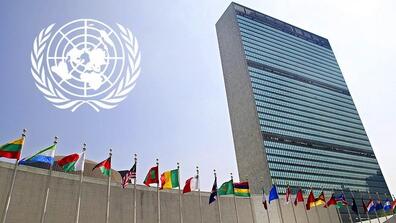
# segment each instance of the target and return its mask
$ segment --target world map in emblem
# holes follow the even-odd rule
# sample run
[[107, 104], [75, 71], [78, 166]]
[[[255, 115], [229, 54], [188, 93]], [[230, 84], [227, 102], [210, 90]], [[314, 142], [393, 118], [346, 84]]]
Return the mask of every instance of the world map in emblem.
[[[75, 110], [85, 104], [89, 105], [98, 112], [101, 108], [108, 109], [113, 108], [121, 101], [125, 99], [126, 95], [134, 86], [137, 78], [140, 72], [140, 54], [137, 41], [130, 30], [117, 23], [117, 31], [100, 21], [91, 19], [80, 19], [69, 22], [53, 32], [52, 31], [54, 24], [42, 30], [35, 40], [32, 55], [32, 73], [36, 81], [37, 87], [45, 94], [46, 98], [54, 104], [58, 108]], [[41, 63], [45, 60], [46, 66]], [[39, 70], [44, 69], [44, 74]]]

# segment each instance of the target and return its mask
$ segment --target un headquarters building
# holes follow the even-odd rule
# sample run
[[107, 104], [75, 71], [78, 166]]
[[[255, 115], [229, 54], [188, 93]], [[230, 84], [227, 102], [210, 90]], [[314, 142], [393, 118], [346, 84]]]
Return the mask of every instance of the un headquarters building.
[[322, 37], [243, 6], [232, 3], [217, 22], [216, 27], [236, 154], [239, 173], [242, 180], [249, 180], [253, 193], [260, 193], [263, 187], [268, 189], [272, 183], [276, 182], [280, 193], [284, 193], [288, 183], [294, 191], [300, 186], [307, 194], [311, 188], [317, 193], [323, 189], [328, 196], [333, 189], [337, 191], [343, 190], [348, 198], [351, 190], [361, 202], [360, 195], [368, 201], [368, 190], [375, 199], [377, 191], [383, 200], [385, 195], [390, 193], [344, 78], [328, 40]]

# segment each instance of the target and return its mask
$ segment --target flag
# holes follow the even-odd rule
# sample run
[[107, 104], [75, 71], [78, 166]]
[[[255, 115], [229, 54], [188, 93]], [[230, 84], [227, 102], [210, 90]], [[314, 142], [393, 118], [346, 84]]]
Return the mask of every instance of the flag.
[[276, 186], [274, 185], [273, 185], [269, 193], [269, 202], [270, 204], [272, 200], [280, 199], [279, 198], [279, 197]]
[[234, 194], [233, 180], [229, 180], [231, 181], [228, 181], [222, 184], [218, 191], [219, 195], [225, 195]]
[[42, 163], [52, 165], [54, 161], [54, 157], [56, 148], [56, 144], [54, 144], [40, 151], [29, 157], [23, 158], [20, 162], [19, 160], [19, 164], [24, 165], [35, 163]]
[[84, 170], [85, 154], [84, 152], [79, 154], [76, 153], [66, 156], [61, 159], [55, 162], [66, 172], [78, 171], [82, 171]]
[[352, 208], [351, 208], [354, 213], [359, 214], [358, 212], [358, 208], [354, 197], [352, 197]]
[[199, 182], [198, 175], [197, 175], [193, 177], [192, 177], [187, 180], [183, 189], [183, 193], [186, 193], [200, 189], [199, 188]]
[[264, 190], [263, 188], [262, 202], [263, 205], [266, 210], [268, 209], [267, 200], [267, 198]]
[[337, 205], [337, 201], [336, 201], [334, 193], [330, 196], [332, 197], [327, 201], [326, 206], [327, 207], [329, 207], [333, 205]]
[[92, 171], [96, 169], [97, 168], [99, 168], [103, 175], [108, 176], [112, 175], [111, 174], [111, 155], [110, 157], [94, 166], [92, 170]]
[[373, 200], [371, 199], [370, 199], [367, 204], [366, 206], [367, 210], [369, 213], [375, 210], [375, 204]]
[[218, 196], [217, 189], [217, 178], [216, 176], [212, 187], [211, 193], [209, 199], [209, 204], [210, 204], [217, 200], [217, 194]]
[[383, 206], [381, 200], [377, 200], [376, 203], [375, 207], [376, 211], [378, 211], [383, 210]]
[[158, 185], [159, 181], [158, 166], [155, 166], [151, 168], [147, 174], [145, 179], [143, 183], [147, 186], [150, 186], [150, 184], [157, 183]]
[[22, 146], [24, 143], [24, 137], [22, 137], [20, 138], [0, 146], [0, 157], [8, 158], [11, 159], [15, 159], [19, 160], [20, 158], [20, 157]]
[[288, 184], [286, 191], [285, 198], [286, 205], [287, 203], [288, 205], [291, 199], [292, 192], [290, 187], [289, 186]]
[[368, 210], [367, 207], [363, 199], [363, 197], [361, 200], [363, 209], [365, 214], [366, 212], [367, 214]]
[[383, 208], [385, 212], [387, 212], [391, 210], [391, 203], [389, 199], [386, 199], [384, 203], [384, 207]]
[[174, 188], [179, 187], [179, 171], [178, 169], [174, 169], [174, 170], [167, 171], [161, 174], [161, 188], [159, 189], [170, 189]]
[[122, 188], [126, 188], [129, 183], [132, 183], [131, 179], [135, 179], [136, 181], [136, 160], [135, 162], [131, 169], [125, 173], [123, 174], [122, 179], [122, 180], [121, 184]]
[[234, 186], [234, 192], [235, 196], [246, 197], [250, 197], [250, 191], [248, 182], [242, 182], [238, 183], [234, 183], [233, 188]]
[[348, 206], [348, 202], [346, 200], [344, 193], [341, 193], [340, 195], [336, 197], [337, 205], [338, 208], [340, 208], [344, 206]]
[[396, 208], [396, 198], [391, 204], [391, 211], [393, 212]]
[[312, 189], [307, 199], [306, 208], [308, 210], [310, 210], [310, 208], [315, 206], [315, 199]]
[[294, 203], [295, 206], [297, 206], [298, 202], [304, 202], [303, 194], [301, 188], [300, 188], [297, 193], [296, 196]]
[[327, 205], [326, 204], [326, 202], [323, 190], [320, 195], [315, 199], [315, 206]]

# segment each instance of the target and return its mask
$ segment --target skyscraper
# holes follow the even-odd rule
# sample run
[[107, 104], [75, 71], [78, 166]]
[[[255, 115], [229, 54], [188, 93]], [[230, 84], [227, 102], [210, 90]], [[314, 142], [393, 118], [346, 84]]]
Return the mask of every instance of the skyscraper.
[[309, 189], [330, 191], [343, 189], [348, 196], [349, 191], [363, 191], [378, 192], [383, 195], [390, 193], [344, 78], [328, 40], [322, 37], [279, 20], [240, 5], [232, 3], [216, 24], [219, 45], [238, 167], [240, 179], [249, 180], [253, 193], [259, 193], [263, 186], [269, 189], [271, 183], [277, 183], [280, 193], [284, 193], [287, 185]]

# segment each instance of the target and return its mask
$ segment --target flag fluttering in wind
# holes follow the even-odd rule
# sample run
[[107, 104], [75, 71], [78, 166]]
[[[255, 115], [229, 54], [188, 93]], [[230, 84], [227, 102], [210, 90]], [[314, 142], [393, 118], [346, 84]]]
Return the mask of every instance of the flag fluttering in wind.
[[267, 198], [267, 197], [263, 188], [262, 201], [262, 203], [266, 211], [267, 209], [268, 211]]
[[325, 207], [329, 207], [333, 205], [337, 205], [337, 201], [336, 201], [334, 193], [331, 195], [331, 197], [327, 202]]
[[250, 193], [249, 184], [248, 182], [240, 182], [238, 183], [234, 183], [233, 188], [234, 186], [234, 192], [235, 196], [246, 197], [250, 197]]
[[274, 185], [273, 185], [269, 193], [269, 202], [270, 204], [272, 200], [276, 200], [280, 198], [279, 197], [276, 186]]
[[384, 210], [386, 212], [390, 211], [391, 209], [391, 203], [389, 199], [387, 198], [384, 203], [383, 211]]
[[299, 202], [304, 202], [303, 194], [301, 188], [300, 188], [297, 193], [296, 196], [294, 203], [295, 206], [297, 206]]
[[306, 208], [306, 210], [310, 210], [312, 206], [313, 208], [315, 205], [315, 199], [312, 189], [307, 199]]
[[66, 156], [61, 159], [55, 162], [66, 172], [79, 171], [83, 171], [84, 167], [85, 158], [85, 154], [84, 152], [79, 154], [76, 153]]
[[352, 208], [351, 208], [354, 213], [359, 214], [358, 209], [358, 207], [354, 197], [352, 197]]
[[364, 213], [367, 213], [368, 211], [368, 210], [363, 198], [361, 200]]
[[375, 207], [376, 211], [384, 210], [382, 209], [384, 208], [381, 201], [381, 200], [377, 200], [376, 203]]
[[348, 202], [346, 200], [344, 193], [341, 193], [340, 195], [336, 197], [337, 205], [338, 208], [340, 208], [344, 206], [348, 206]]
[[0, 157], [2, 157], [10, 159], [15, 159], [19, 160], [23, 143], [24, 143], [24, 137], [22, 137], [20, 138], [0, 146]]
[[375, 204], [373, 200], [371, 199], [370, 199], [367, 204], [366, 206], [368, 213], [369, 213], [375, 210]]
[[135, 162], [131, 169], [125, 173], [124, 174], [122, 177], [122, 181], [121, 184], [122, 188], [126, 188], [129, 183], [132, 183], [132, 181], [130, 180], [135, 179], [136, 181], [136, 160]]
[[101, 172], [104, 176], [110, 176], [111, 174], [111, 155], [110, 157], [94, 166], [92, 170], [92, 171], [96, 169], [97, 168], [99, 168]]
[[186, 193], [200, 189], [199, 188], [199, 182], [198, 175], [195, 176], [190, 178], [186, 180], [186, 181], [185, 185], [183, 189], [183, 193]]
[[218, 193], [217, 190], [217, 178], [216, 176], [212, 187], [211, 193], [209, 199], [209, 204], [210, 204], [217, 200]]
[[174, 170], [167, 171], [161, 174], [161, 189], [170, 189], [174, 188], [179, 187], [179, 171], [178, 169], [174, 169]]
[[150, 186], [150, 184], [159, 183], [159, 179], [158, 166], [155, 166], [151, 168], [147, 174], [145, 179], [143, 183], [147, 186]]
[[287, 187], [285, 195], [285, 203], [288, 204], [289, 204], [289, 201], [290, 203], [292, 193], [291, 189], [289, 185], [287, 185]]
[[393, 212], [396, 208], [396, 198], [391, 204], [391, 211]]
[[218, 190], [218, 194], [221, 195], [227, 195], [234, 194], [233, 180], [229, 180], [231, 181], [224, 182]]
[[56, 148], [56, 144], [54, 144], [40, 151], [29, 157], [23, 158], [20, 162], [19, 160], [19, 164], [24, 165], [35, 163], [43, 163], [45, 164], [52, 165], [54, 161], [54, 157]]

